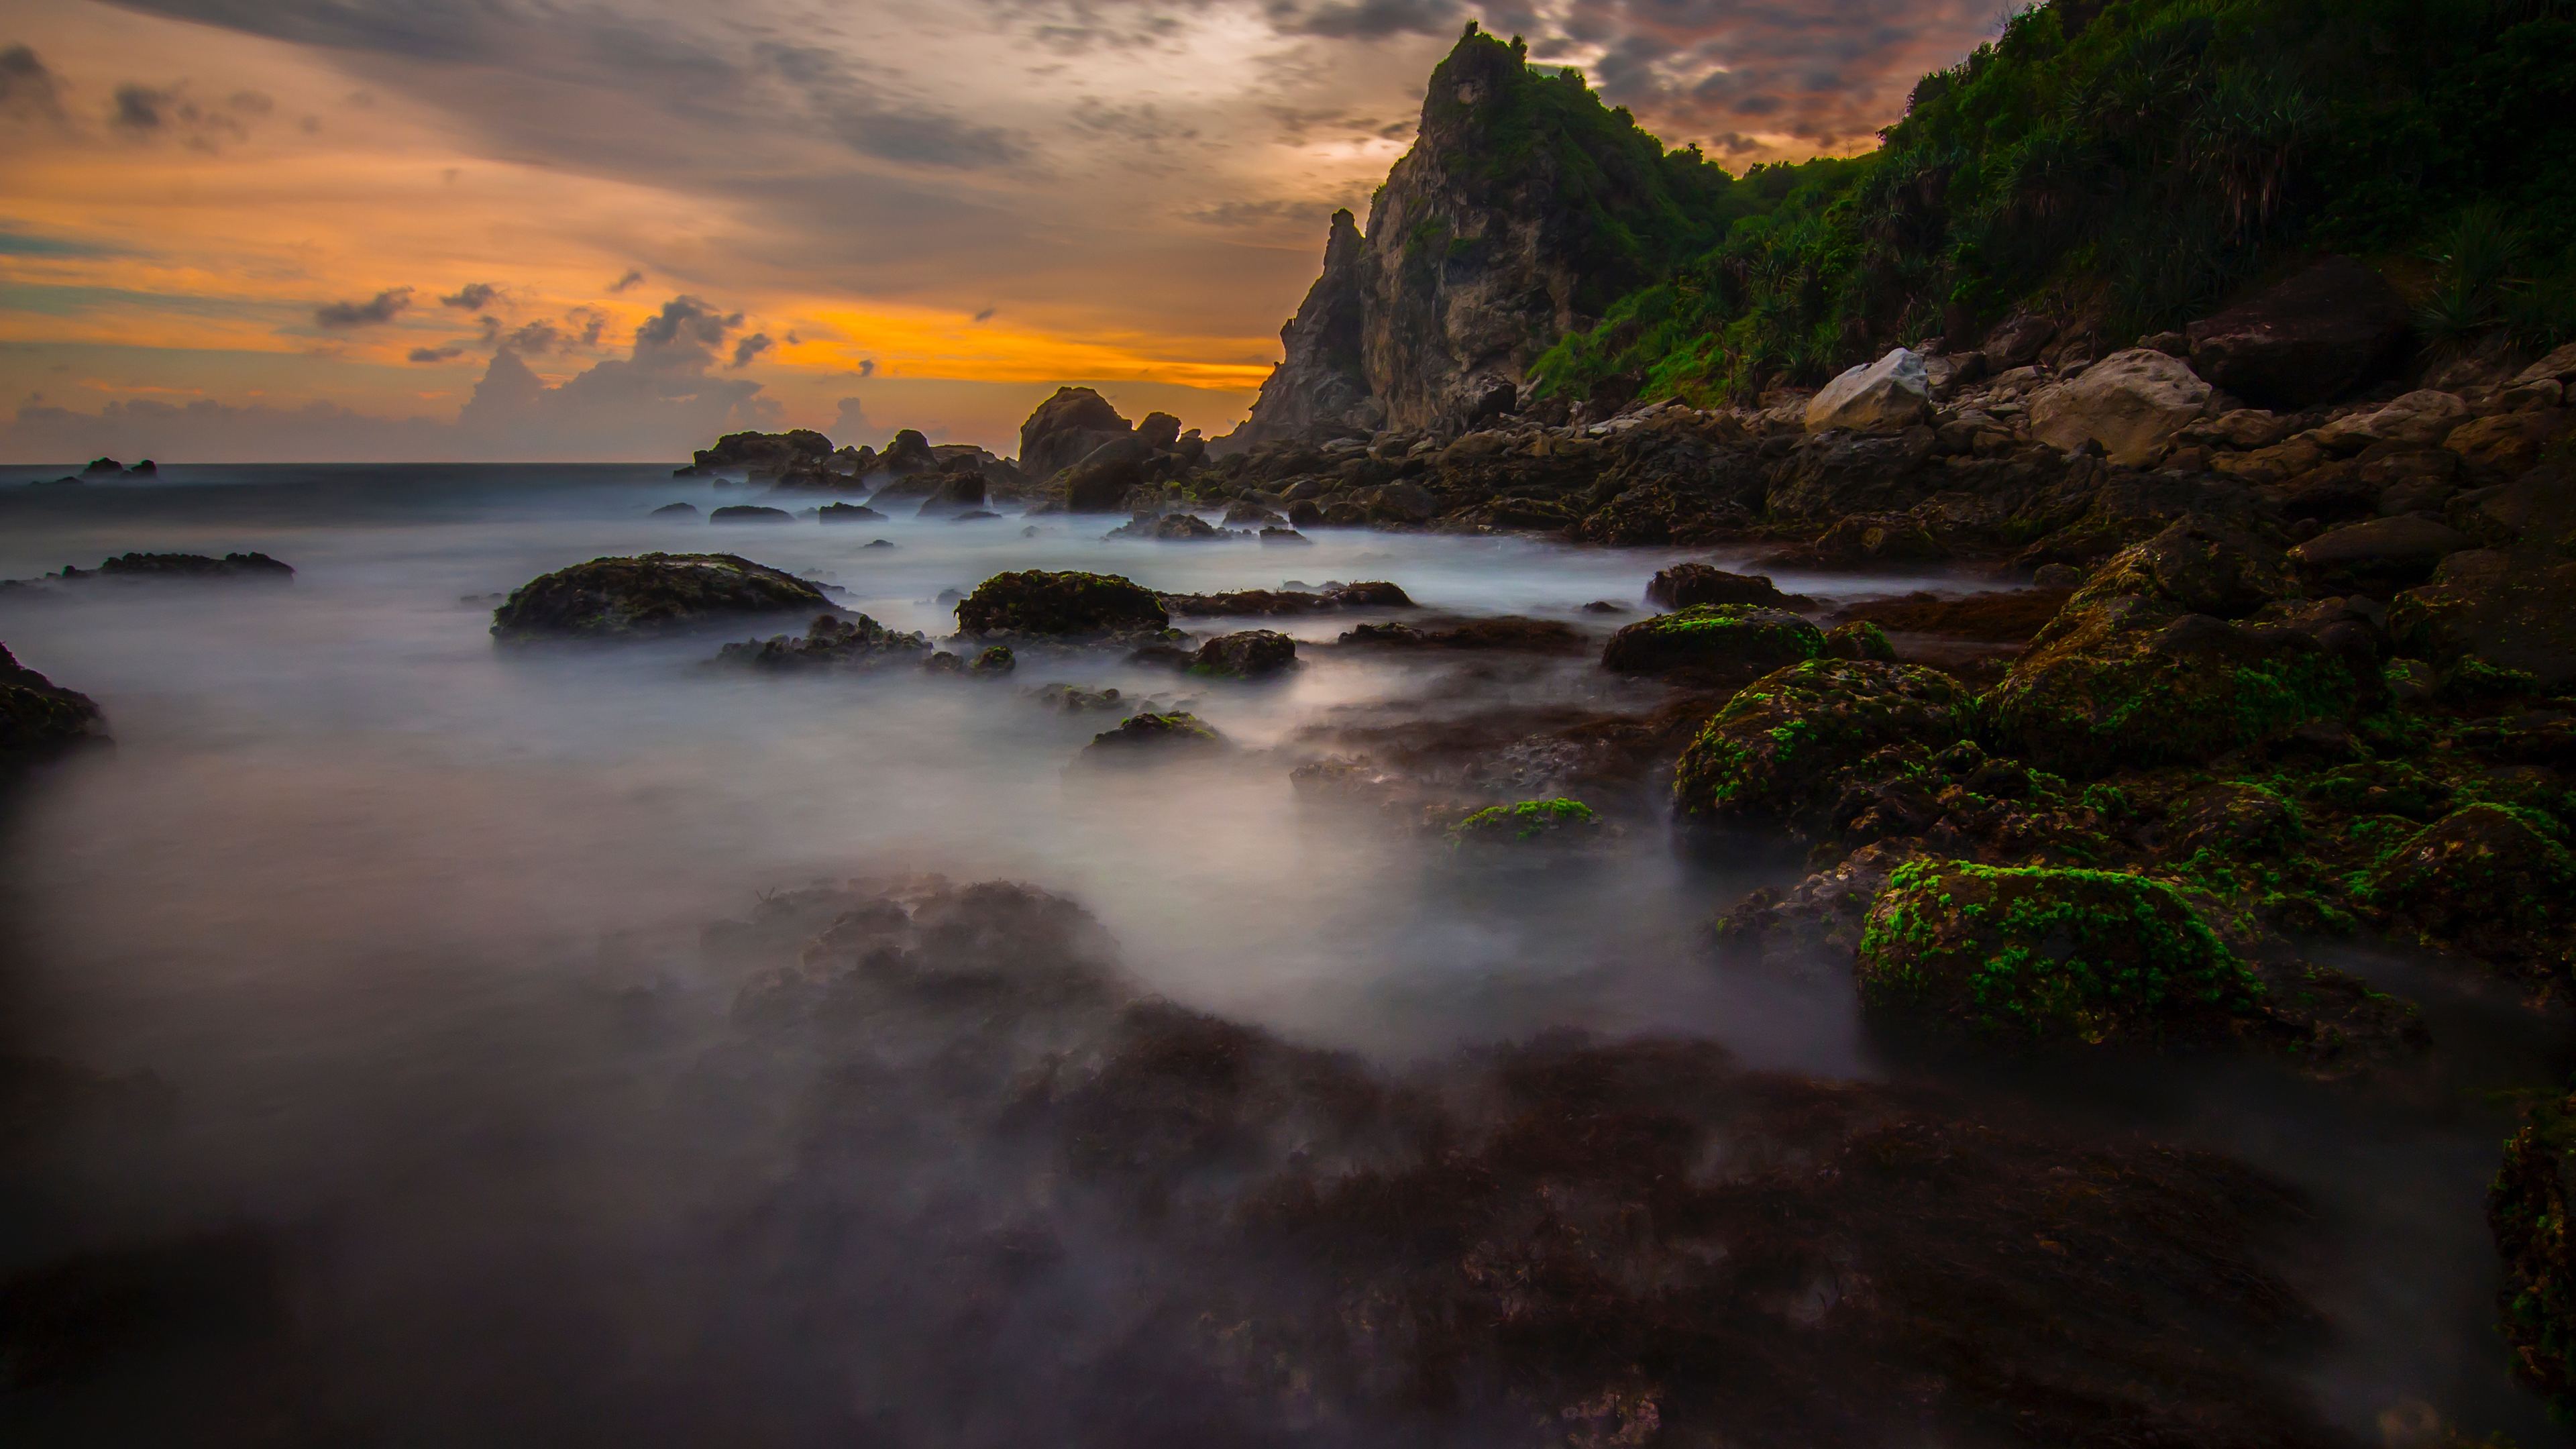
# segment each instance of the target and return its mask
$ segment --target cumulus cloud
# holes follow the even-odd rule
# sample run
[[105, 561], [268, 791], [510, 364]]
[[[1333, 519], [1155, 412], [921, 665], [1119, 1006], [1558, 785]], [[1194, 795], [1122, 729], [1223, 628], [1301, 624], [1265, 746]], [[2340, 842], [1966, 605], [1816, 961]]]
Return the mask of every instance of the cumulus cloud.
[[839, 399], [834, 420], [826, 431], [828, 436], [841, 443], [856, 443], [874, 440], [873, 428], [860, 397], [851, 396]]
[[333, 329], [346, 329], [389, 322], [409, 307], [413, 289], [407, 286], [387, 288], [365, 302], [332, 302], [317, 306], [313, 315], [317, 326]]
[[733, 369], [740, 370], [774, 346], [773, 340], [764, 333], [756, 333], [740, 338], [736, 343], [728, 366]]
[[39, 119], [60, 121], [65, 118], [61, 84], [57, 76], [31, 48], [21, 43], [0, 48], [0, 117], [18, 120]]
[[491, 305], [498, 295], [498, 289], [492, 284], [476, 282], [467, 284], [455, 293], [441, 296], [439, 300], [442, 306], [474, 311], [480, 311]]

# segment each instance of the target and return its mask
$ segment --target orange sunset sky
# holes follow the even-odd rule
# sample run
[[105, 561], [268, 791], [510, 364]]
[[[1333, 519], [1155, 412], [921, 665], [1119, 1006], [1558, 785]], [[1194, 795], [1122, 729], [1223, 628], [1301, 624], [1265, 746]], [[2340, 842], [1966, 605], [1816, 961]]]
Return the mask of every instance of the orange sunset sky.
[[1424, 78], [1468, 17], [1531, 39], [1534, 58], [1577, 66], [1672, 145], [1693, 140], [1730, 165], [1867, 147], [1921, 72], [1953, 62], [1996, 28], [1993, 0], [1454, 4], [1444, 0], [728, 0], [7, 0], [0, 21], [0, 462], [75, 462], [98, 453], [176, 461], [670, 459], [732, 427], [819, 426], [839, 441], [880, 443], [899, 426], [1015, 452], [1017, 422], [1060, 382], [1097, 385], [1132, 416], [1159, 406], [1214, 434], [1238, 422], [1279, 350], [1277, 330], [1313, 278], [1330, 209], [1357, 208], [1408, 144]]

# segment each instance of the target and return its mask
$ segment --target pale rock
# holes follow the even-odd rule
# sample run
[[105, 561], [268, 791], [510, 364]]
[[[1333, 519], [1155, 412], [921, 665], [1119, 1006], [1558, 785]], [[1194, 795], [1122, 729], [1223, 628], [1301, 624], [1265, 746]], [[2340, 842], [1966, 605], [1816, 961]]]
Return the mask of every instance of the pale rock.
[[2099, 443], [2113, 463], [2135, 467], [2152, 462], [2177, 434], [2204, 415], [2213, 391], [2185, 362], [2153, 350], [2133, 349], [2114, 354], [2087, 368], [2082, 376], [2044, 388], [2030, 399], [2031, 435], [2064, 451], [2074, 451], [2088, 442]]
[[1930, 402], [1930, 383], [1924, 357], [1902, 346], [1892, 350], [1875, 363], [1851, 368], [1832, 380], [1808, 402], [1803, 424], [1810, 433], [1839, 429], [1865, 432], [1898, 430], [1920, 421]]
[[2341, 453], [2357, 452], [2379, 441], [2436, 445], [2471, 414], [2467, 403], [2451, 393], [2425, 389], [2405, 394], [2376, 409], [2333, 420], [2316, 430], [2317, 441], [2328, 450]]

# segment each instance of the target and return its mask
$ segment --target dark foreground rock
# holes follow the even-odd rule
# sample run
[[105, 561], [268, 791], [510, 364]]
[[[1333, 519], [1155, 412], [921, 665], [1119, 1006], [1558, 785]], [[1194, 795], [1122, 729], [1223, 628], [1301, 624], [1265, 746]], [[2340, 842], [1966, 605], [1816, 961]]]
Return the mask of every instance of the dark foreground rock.
[[794, 515], [785, 510], [761, 505], [734, 505], [716, 508], [708, 517], [711, 524], [773, 524], [794, 523]]
[[96, 704], [85, 695], [56, 685], [44, 675], [21, 664], [4, 645], [0, 645], [0, 766], [37, 758], [104, 734], [102, 715]]
[[1883, 661], [1818, 658], [1770, 673], [1737, 692], [1684, 752], [1677, 766], [1673, 799], [1685, 816], [1721, 821], [1763, 820], [1799, 826], [1835, 801], [1842, 785], [1838, 774], [1880, 748], [1910, 742], [1938, 748], [1961, 738], [1970, 723], [1971, 695], [1954, 680], [1937, 670]]
[[1715, 682], [1743, 682], [1787, 665], [1816, 657], [1823, 651], [1823, 634], [1803, 618], [1778, 608], [1733, 604], [1694, 605], [1623, 627], [1612, 637], [1603, 655], [1602, 666], [1616, 673], [1650, 675], [1690, 674]]
[[960, 630], [967, 635], [1029, 635], [1071, 640], [1107, 639], [1158, 633], [1169, 626], [1169, 616], [1155, 594], [1121, 576], [1074, 571], [1029, 570], [997, 575], [984, 581], [955, 607]]
[[1646, 588], [1646, 599], [1670, 610], [1697, 605], [1738, 604], [1788, 608], [1799, 601], [1779, 590], [1768, 576], [1733, 573], [1704, 564], [1680, 563], [1657, 573]]
[[720, 663], [772, 670], [865, 669], [896, 663], [917, 663], [932, 647], [924, 634], [894, 631], [863, 614], [848, 616], [828, 614], [815, 617], [804, 636], [779, 635], [767, 639], [726, 644], [717, 656]]
[[2526, 1123], [2506, 1145], [2503, 1162], [2489, 1192], [2487, 1217], [2505, 1268], [2498, 1294], [2499, 1321], [2519, 1377], [2546, 1396], [2561, 1415], [2576, 1412], [2576, 1238], [2571, 1238], [2571, 1213], [2575, 1213], [2576, 1151], [2576, 1097], [2552, 1098], [2536, 1105]]
[[1153, 713], [1134, 714], [1114, 728], [1096, 736], [1084, 749], [1082, 759], [1095, 763], [1126, 763], [1213, 752], [1222, 749], [1226, 742], [1216, 730], [1189, 712]]
[[792, 575], [733, 555], [653, 553], [635, 557], [604, 557], [549, 573], [519, 588], [495, 611], [491, 634], [506, 643], [550, 639], [623, 639], [666, 633], [748, 616], [839, 612], [818, 586]]
[[94, 579], [129, 580], [236, 580], [282, 582], [292, 579], [296, 571], [285, 563], [262, 552], [236, 552], [217, 557], [190, 554], [131, 552], [106, 559], [93, 571], [68, 566], [49, 578], [71, 581]]
[[1193, 673], [1242, 679], [1269, 678], [1293, 668], [1297, 662], [1295, 642], [1286, 635], [1270, 630], [1250, 630], [1215, 637], [1202, 644], [1189, 667]]
[[1211, 594], [1167, 594], [1159, 596], [1170, 614], [1186, 616], [1286, 616], [1348, 610], [1413, 608], [1414, 603], [1398, 585], [1381, 581], [1328, 584], [1319, 589], [1245, 590]]

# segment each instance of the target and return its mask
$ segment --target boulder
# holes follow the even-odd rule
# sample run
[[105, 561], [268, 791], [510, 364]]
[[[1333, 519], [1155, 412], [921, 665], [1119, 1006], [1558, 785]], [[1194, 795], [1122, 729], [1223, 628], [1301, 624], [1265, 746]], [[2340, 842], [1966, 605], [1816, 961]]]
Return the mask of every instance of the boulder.
[[649, 516], [659, 518], [686, 518], [693, 519], [699, 516], [700, 510], [693, 504], [683, 501], [664, 505], [651, 510]]
[[1862, 432], [1894, 431], [1920, 423], [1930, 404], [1930, 384], [1924, 358], [1912, 350], [1899, 347], [1874, 363], [1853, 367], [1834, 378], [1808, 402], [1804, 423], [1810, 433], [1839, 429]]
[[2453, 429], [2442, 443], [2468, 467], [2491, 477], [2515, 478], [2540, 463], [2544, 451], [2567, 430], [2568, 410], [2554, 407], [2477, 418]]
[[1073, 513], [1105, 513], [1121, 511], [1128, 492], [1146, 481], [1144, 466], [1151, 453], [1142, 441], [1129, 435], [1107, 440], [1063, 470], [1065, 505]]
[[1021, 426], [1019, 468], [1031, 482], [1044, 482], [1057, 472], [1087, 458], [1109, 443], [1131, 437], [1135, 430], [1104, 397], [1088, 387], [1063, 387], [1039, 406]]
[[2425, 581], [2443, 556], [2469, 548], [2472, 540], [2446, 525], [2417, 515], [2368, 519], [2324, 532], [2290, 549], [2290, 556], [2304, 574], [2362, 584], [2401, 587]]
[[2561, 1419], [2576, 1414], [2576, 1096], [2539, 1101], [2528, 1120], [2506, 1144], [2502, 1165], [2488, 1191], [2487, 1218], [2504, 1269], [2498, 1295], [2500, 1326], [2518, 1376], [2546, 1396]]
[[5, 645], [0, 645], [0, 764], [11, 764], [43, 756], [89, 739], [104, 738], [103, 718], [97, 705], [85, 695], [53, 684], [45, 675], [20, 663]]
[[840, 612], [814, 583], [733, 555], [652, 553], [636, 557], [603, 557], [552, 572], [520, 587], [495, 611], [491, 634], [505, 643], [545, 639], [623, 639], [666, 633], [736, 618], [783, 614], [836, 614]]
[[1192, 673], [1247, 679], [1266, 678], [1291, 668], [1297, 663], [1295, 641], [1285, 634], [1269, 630], [1249, 630], [1218, 636], [1203, 643], [1189, 665]]
[[1083, 757], [1087, 763], [1122, 763], [1177, 755], [1208, 754], [1222, 749], [1226, 742], [1220, 734], [1192, 713], [1137, 713], [1097, 736], [1084, 748]]
[[952, 516], [981, 509], [986, 501], [986, 481], [980, 472], [968, 468], [941, 472], [937, 486], [924, 500], [917, 512], [918, 517]]
[[2325, 258], [2244, 303], [2187, 327], [2192, 365], [2201, 377], [2260, 406], [2296, 410], [2325, 402], [2365, 382], [2388, 365], [2408, 332], [2408, 314], [2404, 301], [2378, 273], [2351, 258]]
[[2514, 376], [2508, 386], [2519, 387], [2547, 381], [2554, 381], [2564, 384], [2576, 381], [2576, 342], [2558, 347]]
[[1988, 334], [1979, 353], [1988, 372], [1999, 375], [2032, 364], [2058, 332], [2055, 322], [2047, 317], [2025, 315], [2002, 322]]
[[1627, 625], [1614, 634], [1603, 653], [1602, 666], [1617, 673], [1655, 675], [1685, 672], [1714, 681], [1742, 682], [1818, 656], [1823, 650], [1823, 634], [1807, 620], [1781, 609], [1746, 605], [1697, 605]]
[[2106, 560], [2066, 602], [2061, 614], [2127, 595], [2143, 596], [2167, 602], [2183, 611], [2236, 619], [2253, 613], [2264, 605], [2296, 591], [2296, 581], [2284, 551], [2253, 533], [2208, 520], [2186, 517]]
[[2480, 948], [2507, 946], [2517, 938], [2544, 931], [2571, 918], [2568, 895], [2576, 883], [2576, 860], [2564, 846], [2535, 829], [2522, 813], [2482, 802], [2457, 809], [2417, 831], [2380, 866], [2371, 883], [2370, 898], [2430, 934]]
[[970, 635], [1000, 634], [1045, 636], [1070, 639], [1100, 639], [1158, 633], [1168, 627], [1168, 615], [1155, 595], [1124, 577], [1084, 572], [1030, 570], [997, 575], [986, 580], [955, 606], [961, 632]]
[[864, 669], [892, 663], [912, 663], [932, 647], [924, 634], [894, 631], [863, 614], [846, 617], [828, 614], [815, 617], [804, 636], [779, 635], [768, 639], [726, 644], [717, 655], [721, 663], [769, 670]]
[[1181, 433], [1180, 419], [1167, 412], [1156, 411], [1148, 413], [1135, 427], [1135, 436], [1150, 449], [1159, 452], [1173, 449], [1178, 443]]
[[823, 506], [817, 510], [818, 521], [826, 523], [846, 523], [884, 521], [886, 515], [870, 507], [842, 502], [834, 502]]
[[712, 448], [695, 451], [692, 467], [700, 472], [763, 470], [777, 473], [798, 464], [818, 461], [830, 456], [833, 448], [827, 436], [804, 428], [776, 434], [751, 431], [723, 435]]
[[2420, 389], [2403, 395], [2380, 407], [2337, 419], [2315, 430], [2315, 439], [2323, 446], [2338, 453], [2358, 452], [2377, 442], [2396, 442], [2423, 445], [2439, 444], [2471, 414], [2466, 402], [2451, 393]]
[[2113, 463], [2135, 467], [2154, 462], [2175, 436], [2206, 413], [2213, 389], [2182, 361], [2149, 349], [2132, 349], [2104, 358], [2071, 380], [2044, 387], [2028, 404], [2032, 436], [2070, 453], [2088, 442], [2099, 444]]
[[1739, 574], [1698, 563], [1682, 562], [1656, 573], [1644, 591], [1647, 600], [1672, 610], [1700, 604], [1738, 604], [1786, 607], [1792, 603], [1791, 597], [1780, 592], [1768, 576]]
[[875, 470], [897, 478], [938, 470], [941, 461], [924, 435], [917, 430], [905, 429], [899, 431], [876, 461]]
[[1294, 528], [1284, 527], [1263, 527], [1259, 534], [1259, 541], [1266, 546], [1310, 546], [1312, 541]]
[[792, 523], [795, 516], [783, 509], [757, 505], [733, 505], [715, 509], [709, 516], [709, 522], [715, 524], [765, 524]]
[[2002, 1045], [2094, 1045], [2212, 1039], [2263, 1013], [2265, 987], [2178, 892], [2161, 882], [2114, 871], [1990, 867], [1918, 858], [1895, 869], [1868, 916], [1859, 951], [1858, 981], [1865, 1006], [1955, 1034]]
[[1962, 737], [1969, 725], [1974, 698], [1950, 676], [1931, 669], [1879, 660], [1815, 658], [1772, 672], [1743, 687], [1702, 729], [1677, 763], [1673, 792], [1678, 813], [1703, 819], [1802, 822], [1833, 803], [1838, 774], [1882, 747], [1905, 743], [1941, 746]]
[[2105, 598], [2078, 593], [1983, 700], [1987, 732], [1996, 748], [2050, 770], [2082, 775], [2165, 764], [2203, 764], [2234, 749], [2282, 737], [2306, 723], [2353, 715], [2362, 704], [2362, 686], [2342, 660], [2311, 635], [2288, 629], [2239, 627], [2212, 615], [2188, 612], [2165, 597], [2130, 594]]
[[2576, 563], [2516, 563], [2502, 553], [2456, 553], [2439, 568], [2431, 582], [2400, 594], [2390, 604], [2389, 631], [2399, 653], [2444, 664], [2469, 656], [2528, 673], [2553, 687], [2576, 680]]
[[1896, 659], [1894, 647], [1883, 629], [1876, 623], [1865, 620], [1842, 624], [1826, 632], [1824, 646], [1826, 656], [1843, 660], [1888, 662]]

